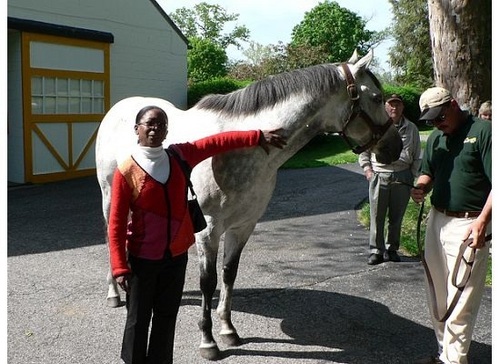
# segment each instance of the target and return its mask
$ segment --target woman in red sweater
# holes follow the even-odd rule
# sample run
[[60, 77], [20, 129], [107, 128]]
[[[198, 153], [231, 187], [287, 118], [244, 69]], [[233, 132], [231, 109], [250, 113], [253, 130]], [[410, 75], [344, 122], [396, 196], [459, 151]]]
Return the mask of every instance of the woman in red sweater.
[[[173, 362], [173, 349], [176, 319], [181, 300], [185, 277], [188, 249], [194, 242], [194, 232], [187, 205], [185, 174], [175, 158], [170, 158], [163, 148], [162, 143], [166, 137], [168, 129], [168, 119], [166, 113], [158, 106], [147, 106], [139, 111], [136, 117], [135, 131], [138, 136], [138, 144], [131, 156], [119, 165], [113, 177], [108, 233], [112, 275], [126, 294], [127, 317], [122, 344], [121, 358], [126, 364], [145, 363], [165, 364]], [[269, 144], [281, 149], [286, 143], [285, 139], [273, 131], [252, 131], [224, 132], [189, 143], [175, 144], [170, 146], [192, 167], [211, 156], [234, 149], [259, 145], [269, 152]], [[151, 321], [151, 329], [148, 346], [148, 332]]]

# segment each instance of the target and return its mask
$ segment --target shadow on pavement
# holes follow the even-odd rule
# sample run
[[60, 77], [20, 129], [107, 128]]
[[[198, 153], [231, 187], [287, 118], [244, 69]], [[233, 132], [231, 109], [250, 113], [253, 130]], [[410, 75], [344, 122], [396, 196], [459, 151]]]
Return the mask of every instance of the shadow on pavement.
[[105, 242], [105, 232], [101, 209], [100, 190], [95, 176], [40, 185], [33, 185], [14, 188], [8, 190], [8, 257], [28, 254], [33, 254], [84, 247]]
[[[289, 344], [304, 346], [322, 346], [331, 350], [313, 351], [284, 351], [277, 350], [265, 351], [247, 350], [244, 345], [237, 348], [230, 348], [222, 352], [223, 357], [236, 356], [269, 357], [348, 363], [370, 364], [411, 363], [417, 359], [436, 352], [434, 331], [429, 328], [394, 314], [384, 305], [369, 299], [338, 293], [306, 289], [240, 289], [235, 291], [232, 310], [281, 320], [281, 329], [290, 339], [262, 337], [242, 337], [244, 344], [256, 343]], [[475, 364], [492, 363], [492, 346], [474, 341], [470, 349], [471, 361]], [[199, 292], [191, 291], [184, 294], [183, 305], [200, 306], [201, 300], [193, 297], [201, 296]], [[214, 300], [214, 309], [218, 302]], [[259, 331], [257, 326], [252, 331]], [[279, 345], [271, 345], [275, 349]]]

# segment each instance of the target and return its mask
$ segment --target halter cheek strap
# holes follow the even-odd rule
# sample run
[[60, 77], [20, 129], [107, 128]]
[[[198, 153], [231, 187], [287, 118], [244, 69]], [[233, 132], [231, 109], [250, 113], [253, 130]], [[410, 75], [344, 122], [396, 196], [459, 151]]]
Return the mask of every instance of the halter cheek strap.
[[[354, 153], [359, 154], [375, 145], [383, 136], [392, 124], [390, 117], [384, 125], [377, 125], [369, 115], [365, 111], [361, 109], [359, 102], [360, 98], [356, 84], [348, 65], [342, 62], [341, 66], [345, 75], [347, 86], [347, 92], [352, 102], [350, 114], [343, 124], [342, 132], [338, 132], [350, 147]], [[355, 146], [352, 144], [347, 134], [347, 130], [349, 123], [358, 118], [361, 118], [370, 129], [371, 135], [370, 141], [363, 145]]]

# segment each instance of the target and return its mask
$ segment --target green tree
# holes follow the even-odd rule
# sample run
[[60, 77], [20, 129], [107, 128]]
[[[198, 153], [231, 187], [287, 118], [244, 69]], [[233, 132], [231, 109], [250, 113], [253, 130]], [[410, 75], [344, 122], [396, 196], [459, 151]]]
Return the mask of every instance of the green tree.
[[271, 46], [265, 46], [253, 41], [249, 41], [249, 47], [241, 53], [247, 58], [248, 62], [252, 65], [257, 65], [261, 64], [264, 60], [272, 56], [273, 51]]
[[218, 77], [222, 77], [227, 74], [226, 65], [228, 60], [225, 50], [219, 45], [208, 39], [204, 39], [196, 37], [190, 37], [189, 40], [191, 48], [188, 53], [188, 74], [189, 82], [191, 83], [209, 80]]
[[239, 20], [239, 14], [228, 14], [224, 8], [219, 5], [212, 5], [204, 2], [200, 2], [191, 9], [184, 7], [177, 9], [169, 15], [186, 37], [189, 38], [196, 37], [210, 40], [225, 50], [228, 46], [233, 45], [239, 49], [241, 48], [241, 41], [248, 41], [250, 33], [249, 29], [244, 26], [236, 26], [228, 33], [223, 32], [227, 27], [227, 23]]
[[424, 89], [433, 84], [433, 66], [431, 44], [429, 33], [429, 26], [427, 0], [388, 0], [392, 6], [394, 16], [391, 31], [392, 36], [395, 41], [389, 52], [389, 58], [391, 66], [395, 72], [394, 79], [397, 83], [402, 84], [412, 85], [419, 88]]
[[[329, 52], [326, 45], [321, 45], [299, 44], [297, 45], [288, 45], [286, 48], [286, 69], [289, 70], [308, 67], [314, 65], [323, 63], [331, 61], [329, 57]], [[336, 60], [339, 61], [346, 61], [347, 59], [342, 60]]]
[[361, 54], [365, 54], [369, 48], [381, 41], [386, 33], [371, 31], [365, 29], [366, 21], [353, 12], [341, 7], [334, 1], [325, 0], [327, 1], [320, 3], [310, 11], [305, 13], [304, 19], [298, 25], [293, 28], [292, 35], [291, 47], [307, 46], [314, 47], [319, 47], [325, 52], [326, 57], [322, 62], [334, 62], [345, 61], [349, 59], [354, 49], [357, 49]]
[[323, 47], [319, 46], [300, 45], [294, 47], [279, 41], [277, 45], [268, 45], [265, 52], [259, 53], [260, 57], [252, 56], [253, 58], [247, 57], [250, 61], [242, 62], [235, 62], [229, 66], [229, 76], [239, 80], [258, 80], [266, 77], [272, 75], [325, 62], [327, 55]]

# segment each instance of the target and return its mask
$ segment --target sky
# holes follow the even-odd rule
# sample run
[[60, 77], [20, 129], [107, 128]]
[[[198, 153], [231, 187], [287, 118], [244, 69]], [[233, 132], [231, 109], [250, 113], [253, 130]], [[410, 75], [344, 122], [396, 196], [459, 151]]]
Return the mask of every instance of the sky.
[[[239, 14], [238, 21], [230, 24], [245, 25], [250, 31], [250, 40], [263, 45], [276, 44], [280, 41], [284, 43], [290, 43], [292, 29], [302, 21], [306, 13], [323, 1], [317, 0], [290, 0], [286, 1], [268, 0], [157, 0], [168, 15], [180, 7], [192, 8], [198, 3], [203, 2], [220, 5], [230, 14]], [[339, 5], [355, 13], [367, 21], [366, 29], [372, 31], [381, 31], [392, 24], [392, 8], [387, 0], [335, 0]], [[380, 44], [374, 51], [375, 56], [378, 60], [381, 68], [388, 72], [389, 68], [387, 52], [393, 42], [388, 40]], [[234, 59], [245, 59], [236, 49], [228, 49], [228, 57]]]

